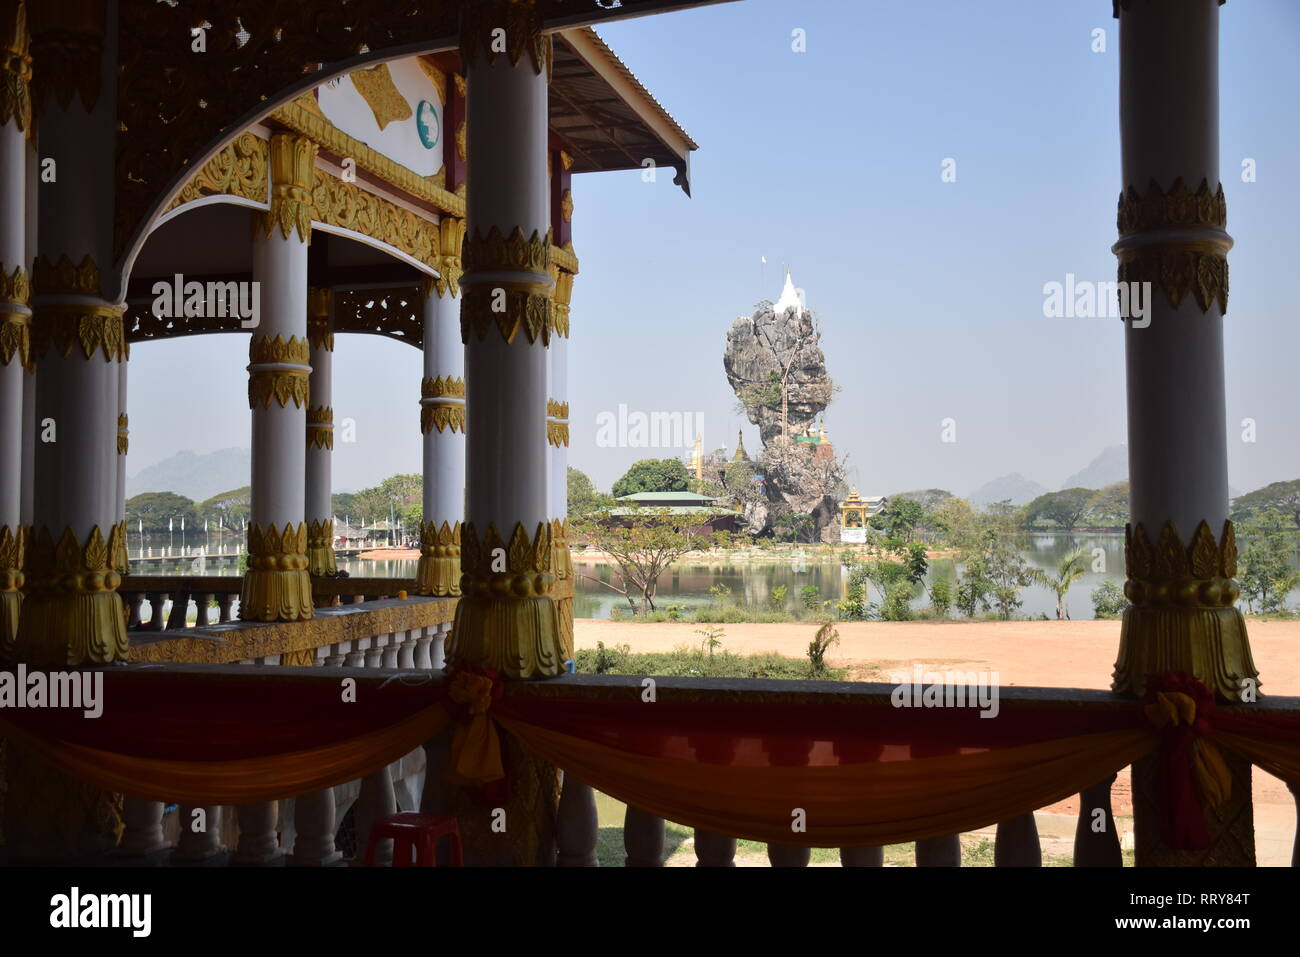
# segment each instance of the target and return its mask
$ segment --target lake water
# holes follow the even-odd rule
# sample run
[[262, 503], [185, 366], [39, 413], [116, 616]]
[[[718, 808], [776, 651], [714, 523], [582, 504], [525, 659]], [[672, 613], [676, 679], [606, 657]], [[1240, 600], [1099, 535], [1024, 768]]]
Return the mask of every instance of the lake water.
[[[838, 562], [811, 555], [800, 561], [703, 565], [684, 560], [660, 577], [656, 605], [662, 609], [671, 603], [692, 610], [712, 603], [709, 588], [722, 584], [731, 589], [731, 602], [752, 607], [767, 607], [769, 594], [778, 586], [786, 586], [785, 609], [801, 610], [800, 590], [809, 584], [817, 587], [823, 599], [843, 599], [847, 586], [847, 572]], [[1122, 587], [1124, 579], [1123, 535], [1119, 533], [1036, 533], [1029, 535], [1024, 555], [1030, 564], [1055, 576], [1057, 562], [1076, 547], [1087, 551], [1085, 575], [1074, 583], [1065, 599], [1071, 619], [1093, 619], [1091, 592], [1107, 577]], [[617, 576], [612, 565], [581, 561], [581, 553], [576, 551], [574, 565], [577, 577], [574, 613], [577, 618], [609, 619], [615, 606], [623, 617], [631, 613], [626, 598], [604, 585]], [[415, 577], [416, 560], [350, 560], [337, 563], [355, 577]], [[235, 561], [205, 562], [201, 570], [193, 559], [143, 565], [141, 573], [173, 575], [188, 574], [237, 575]], [[1031, 585], [1021, 591], [1022, 606], [1015, 613], [1022, 617], [1055, 616], [1055, 595], [1043, 586]], [[953, 562], [937, 560], [928, 580], [938, 572], [954, 577]], [[874, 586], [868, 585], [869, 600], [879, 603], [882, 597]], [[928, 596], [920, 595], [912, 604], [917, 609], [928, 606]], [[1292, 607], [1300, 597], [1300, 588], [1291, 594]]]

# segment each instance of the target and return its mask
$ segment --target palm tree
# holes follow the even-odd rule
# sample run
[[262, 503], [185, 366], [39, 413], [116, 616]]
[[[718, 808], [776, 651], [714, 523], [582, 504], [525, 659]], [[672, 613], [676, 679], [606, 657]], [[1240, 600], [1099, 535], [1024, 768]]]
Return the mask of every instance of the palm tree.
[[1074, 582], [1085, 575], [1086, 571], [1084, 562], [1088, 553], [1085, 549], [1077, 548], [1060, 559], [1055, 577], [1040, 569], [1034, 569], [1033, 578], [1056, 594], [1056, 618], [1060, 620], [1069, 618], [1065, 597]]

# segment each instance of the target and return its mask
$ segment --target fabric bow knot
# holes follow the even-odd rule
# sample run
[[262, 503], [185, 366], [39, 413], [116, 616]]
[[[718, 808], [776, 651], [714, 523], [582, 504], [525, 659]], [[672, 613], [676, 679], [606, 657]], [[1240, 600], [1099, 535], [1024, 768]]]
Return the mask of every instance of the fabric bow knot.
[[453, 782], [472, 787], [479, 787], [502, 779], [504, 775], [499, 735], [489, 713], [492, 703], [503, 694], [503, 685], [495, 672], [458, 668], [452, 676], [447, 696], [458, 708], [459, 720], [453, 732], [451, 746], [451, 777]]
[[1147, 719], [1165, 738], [1162, 750], [1162, 789], [1164, 799], [1165, 841], [1170, 847], [1182, 849], [1202, 849], [1210, 845], [1210, 836], [1205, 822], [1204, 809], [1218, 807], [1231, 795], [1232, 776], [1218, 748], [1209, 736], [1215, 704], [1213, 693], [1203, 684], [1187, 674], [1170, 672], [1149, 679], [1143, 710]]

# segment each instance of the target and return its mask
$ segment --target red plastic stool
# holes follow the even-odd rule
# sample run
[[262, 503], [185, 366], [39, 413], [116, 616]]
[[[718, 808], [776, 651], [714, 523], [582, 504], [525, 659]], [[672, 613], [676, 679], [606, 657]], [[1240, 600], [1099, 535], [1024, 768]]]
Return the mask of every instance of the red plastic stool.
[[393, 867], [410, 867], [411, 849], [415, 851], [415, 866], [437, 867], [437, 849], [440, 839], [445, 836], [451, 838], [452, 866], [463, 867], [462, 849], [456, 818], [452, 816], [440, 816], [409, 812], [404, 812], [379, 820], [373, 825], [366, 849], [364, 862], [367, 867], [374, 866], [374, 854], [379, 841], [393, 838]]

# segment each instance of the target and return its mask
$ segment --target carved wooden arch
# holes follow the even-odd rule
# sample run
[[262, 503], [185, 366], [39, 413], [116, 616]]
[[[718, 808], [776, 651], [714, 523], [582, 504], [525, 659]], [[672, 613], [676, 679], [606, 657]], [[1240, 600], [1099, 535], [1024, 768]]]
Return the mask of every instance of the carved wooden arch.
[[[133, 0], [118, 4], [117, 112], [119, 123], [115, 159], [114, 266], [121, 295], [125, 293], [125, 277], [155, 216], [162, 211], [193, 173], [244, 130], [303, 93], [335, 77], [387, 61], [456, 48], [460, 9], [466, 0], [170, 0]], [[728, 0], [536, 0], [543, 30], [550, 31]], [[193, 51], [195, 28], [203, 28], [204, 53]]]
[[[180, 0], [174, 5], [139, 2], [119, 5], [118, 134], [116, 148], [115, 262], [120, 286], [153, 221], [197, 170], [240, 133], [292, 99], [334, 77], [382, 62], [455, 47], [459, 4], [452, 0], [388, 0], [381, 4], [342, 0]], [[203, 27], [205, 52], [194, 52], [192, 28]]]

